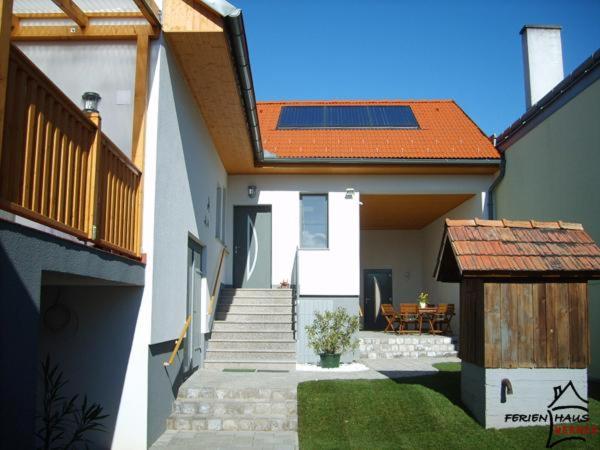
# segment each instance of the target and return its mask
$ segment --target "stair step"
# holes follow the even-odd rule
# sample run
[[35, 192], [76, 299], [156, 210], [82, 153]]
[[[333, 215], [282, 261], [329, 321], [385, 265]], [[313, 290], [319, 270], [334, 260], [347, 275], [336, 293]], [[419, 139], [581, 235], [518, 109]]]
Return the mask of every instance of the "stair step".
[[219, 370], [224, 369], [245, 369], [268, 370], [295, 370], [296, 364], [295, 360], [284, 361], [280, 360], [263, 360], [259, 361], [237, 360], [212, 360], [214, 361], [205, 360], [204, 365], [205, 369], [215, 369]]
[[249, 340], [221, 339], [216, 339], [210, 338], [208, 346], [208, 350], [213, 351], [225, 349], [238, 350], [247, 350], [251, 351], [258, 350], [283, 350], [291, 352], [295, 352], [296, 342], [293, 340], [267, 340], [263, 339]]
[[212, 331], [210, 341], [218, 340], [235, 340], [258, 341], [269, 341], [294, 340], [294, 335], [293, 331], [277, 331], [260, 330], [256, 331]]
[[284, 416], [277, 417], [269, 416], [264, 417], [258, 416], [252, 418], [233, 416], [225, 418], [208, 418], [201, 416], [189, 416], [185, 417], [173, 416], [167, 419], [167, 429], [173, 430], [216, 431], [293, 431], [297, 430], [297, 418]]
[[220, 291], [220, 295], [224, 297], [234, 297], [241, 296], [239, 297], [268, 298], [292, 298], [292, 293], [291, 289], [239, 289], [225, 288]]
[[260, 305], [250, 304], [243, 304], [237, 303], [233, 304], [229, 303], [219, 303], [217, 309], [217, 314], [221, 313], [238, 314], [267, 314], [274, 313], [292, 315], [292, 308], [291, 304], [264, 304]]
[[209, 348], [206, 353], [205, 361], [239, 360], [254, 361], [261, 361], [265, 360], [269, 361], [274, 360], [295, 360], [296, 357], [295, 350], [246, 350], [228, 349], [212, 350]]
[[268, 323], [291, 322], [291, 313], [241, 313], [219, 312], [217, 311], [214, 319], [235, 322], [257, 322]]
[[252, 401], [246, 400], [177, 400], [174, 405], [173, 415], [182, 416], [188, 416], [192, 415], [208, 417], [212, 417], [243, 416], [248, 417], [270, 415], [280, 415], [284, 416], [297, 413], [297, 402], [295, 399], [284, 401], [275, 402], [268, 400], [256, 400]]
[[292, 331], [292, 321], [268, 322], [263, 321], [257, 322], [244, 322], [229, 320], [225, 321], [221, 320], [216, 320], [213, 324], [213, 331], [234, 331], [238, 332], [255, 331]]
[[292, 301], [291, 297], [270, 297], [266, 298], [256, 297], [250, 297], [236, 296], [234, 297], [219, 295], [218, 305], [239, 305], [276, 306], [291, 306], [293, 302]]
[[185, 384], [179, 391], [177, 401], [207, 401], [211, 400], [216, 402], [232, 400], [255, 401], [263, 402], [266, 401], [278, 402], [285, 401], [296, 401], [297, 393], [295, 387], [279, 388], [253, 388], [247, 387], [241, 388], [204, 386], [200, 387], [185, 387]]

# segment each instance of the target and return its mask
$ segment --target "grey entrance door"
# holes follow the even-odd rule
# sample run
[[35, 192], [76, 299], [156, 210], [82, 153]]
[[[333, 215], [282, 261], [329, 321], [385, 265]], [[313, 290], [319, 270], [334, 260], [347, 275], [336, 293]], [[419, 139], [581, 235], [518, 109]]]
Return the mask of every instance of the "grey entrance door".
[[392, 290], [392, 273], [391, 269], [364, 269], [364, 329], [379, 330], [385, 328], [385, 319], [381, 314], [380, 307], [382, 303], [393, 303]]
[[262, 205], [258, 206], [234, 206], [234, 271], [233, 276], [234, 287], [243, 288], [271, 288], [271, 205]]
[[204, 247], [190, 239], [188, 243], [188, 278], [187, 301], [187, 312], [186, 317], [191, 316], [191, 320], [184, 343], [184, 371], [188, 371], [198, 366], [201, 358], [201, 348], [202, 346], [200, 328], [200, 313], [201, 291], [201, 285], [204, 274]]

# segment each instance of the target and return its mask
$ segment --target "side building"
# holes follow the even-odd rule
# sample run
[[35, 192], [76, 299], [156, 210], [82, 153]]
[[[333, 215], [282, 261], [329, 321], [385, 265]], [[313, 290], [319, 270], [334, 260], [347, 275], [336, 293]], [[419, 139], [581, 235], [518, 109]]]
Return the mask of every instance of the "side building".
[[[525, 57], [525, 69], [529, 72], [537, 72], [538, 79], [549, 73], [557, 73], [556, 69], [547, 65], [560, 62], [558, 83], [548, 92], [544, 90], [538, 97], [528, 101], [532, 106], [504, 132], [497, 138], [497, 145], [505, 162], [504, 176], [499, 183], [494, 193], [495, 217], [519, 219], [525, 217], [545, 221], [561, 219], [581, 223], [596, 242], [600, 241], [600, 179], [596, 171], [600, 164], [600, 128], [597, 121], [600, 116], [600, 51], [597, 51], [562, 81], [562, 54], [557, 58], [529, 58], [538, 62], [539, 66], [532, 66]], [[600, 283], [591, 280], [588, 284], [589, 294], [589, 323], [591, 350], [590, 377], [600, 379], [600, 329], [593, 325], [600, 320]], [[553, 49], [560, 48], [560, 30], [553, 27], [526, 27], [521, 34], [530, 33], [528, 47], [524, 38], [524, 50], [534, 47], [531, 43], [535, 31], [544, 33], [542, 44], [537, 46], [537, 51], [545, 53], [549, 46]], [[536, 92], [532, 87], [528, 92]], [[536, 80], [535, 76], [526, 79]]]

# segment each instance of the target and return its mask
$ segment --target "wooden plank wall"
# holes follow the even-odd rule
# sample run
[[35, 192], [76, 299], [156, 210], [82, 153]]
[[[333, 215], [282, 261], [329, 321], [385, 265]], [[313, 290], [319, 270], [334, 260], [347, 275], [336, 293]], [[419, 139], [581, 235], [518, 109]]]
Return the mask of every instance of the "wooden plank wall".
[[483, 344], [484, 338], [483, 305], [484, 285], [481, 279], [464, 279], [460, 286], [460, 312], [459, 357], [464, 361], [482, 366], [484, 351]]
[[[480, 340], [476, 333], [465, 331], [465, 337], [473, 341], [465, 344], [467, 350], [474, 346], [484, 349], [484, 368], [584, 368], [588, 366], [589, 352], [589, 343], [587, 289], [587, 283], [490, 283], [486, 282], [483, 291], [484, 298], [471, 305], [475, 310], [482, 309], [485, 320], [484, 339]], [[477, 351], [466, 355], [476, 363], [480, 360]], [[463, 323], [461, 318], [461, 350], [463, 345], [462, 335]], [[477, 317], [477, 313], [470, 313], [473, 318]], [[478, 328], [465, 323], [467, 327]], [[471, 279], [466, 285], [474, 283]]]

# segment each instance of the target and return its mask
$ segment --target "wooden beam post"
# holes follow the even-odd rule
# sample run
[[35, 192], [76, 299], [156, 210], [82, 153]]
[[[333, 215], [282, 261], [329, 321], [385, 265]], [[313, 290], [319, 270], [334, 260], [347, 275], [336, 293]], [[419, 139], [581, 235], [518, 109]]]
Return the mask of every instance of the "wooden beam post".
[[160, 11], [158, 7], [153, 0], [133, 0], [136, 5], [149, 23], [154, 27], [160, 26]]
[[76, 23], [79, 27], [84, 28], [88, 26], [89, 20], [85, 13], [78, 7], [76, 3], [71, 0], [52, 0], [54, 4], [60, 8], [68, 17]]
[[86, 230], [89, 240], [96, 240], [98, 237], [98, 219], [100, 206], [99, 202], [100, 186], [100, 169], [102, 150], [102, 143], [101, 120], [99, 113], [89, 113], [90, 120], [96, 125], [96, 129], [89, 157], [88, 166], [90, 175], [88, 181], [87, 191], [89, 196], [87, 200], [87, 208], [85, 220], [86, 222]]
[[13, 0], [3, 0], [0, 4], [0, 162], [2, 154], [3, 137], [7, 87], [8, 81], [8, 71], [10, 48], [10, 39], [12, 24], [12, 12]]
[[145, 130], [148, 88], [148, 67], [149, 45], [149, 35], [139, 34], [137, 41], [136, 67], [135, 78], [133, 119], [132, 138], [132, 160], [134, 164], [142, 173], [139, 183], [136, 201], [137, 201], [137, 212], [138, 216], [135, 221], [135, 244], [136, 252], [139, 254], [141, 250], [142, 230], [143, 195], [144, 169], [145, 141]]

